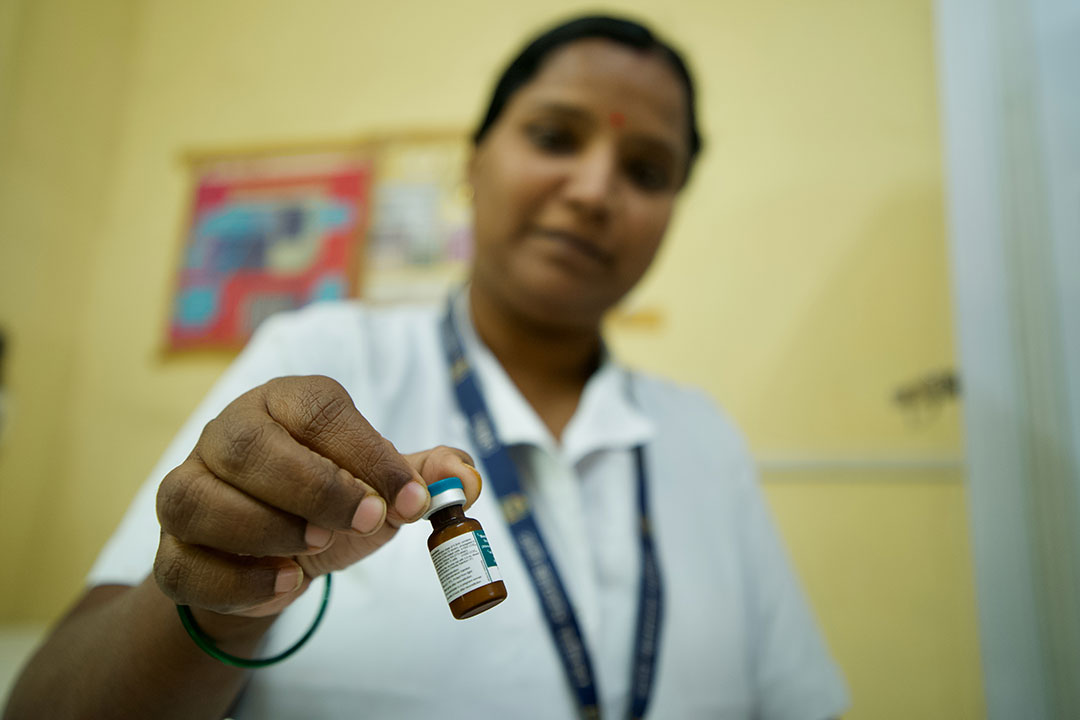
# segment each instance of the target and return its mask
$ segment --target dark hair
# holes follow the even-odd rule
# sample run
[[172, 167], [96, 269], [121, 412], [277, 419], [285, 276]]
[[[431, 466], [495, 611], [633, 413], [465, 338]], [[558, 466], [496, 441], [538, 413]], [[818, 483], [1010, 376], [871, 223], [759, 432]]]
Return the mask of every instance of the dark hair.
[[498, 80], [485, 116], [473, 135], [473, 144], [479, 144], [497, 119], [515, 92], [532, 79], [548, 56], [560, 47], [579, 40], [597, 38], [610, 40], [641, 51], [657, 53], [670, 64], [683, 83], [687, 98], [688, 147], [687, 175], [703, 144], [697, 127], [694, 83], [687, 67], [679, 53], [641, 24], [626, 19], [607, 16], [584, 16], [566, 22], [546, 31], [531, 41], [509, 65]]

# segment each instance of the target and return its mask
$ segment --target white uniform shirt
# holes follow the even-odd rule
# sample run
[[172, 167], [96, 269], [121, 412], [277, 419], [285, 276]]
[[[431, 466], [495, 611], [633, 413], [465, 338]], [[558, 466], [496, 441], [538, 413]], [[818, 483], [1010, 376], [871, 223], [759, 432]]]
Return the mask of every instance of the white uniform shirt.
[[[466, 347], [500, 437], [519, 465], [537, 520], [574, 607], [591, 657], [605, 718], [627, 717], [640, 571], [633, 447], [645, 442], [651, 518], [664, 586], [664, 613], [649, 717], [818, 720], [839, 715], [849, 704], [841, 676], [829, 656], [770, 519], [750, 458], [733, 424], [700, 394], [607, 362], [592, 376], [559, 445], [473, 331], [463, 303], [456, 308]], [[468, 514], [483, 524], [509, 593], [504, 603], [468, 621], [453, 620], [427, 553], [428, 522], [409, 525], [374, 555], [335, 575], [328, 613], [316, 635], [288, 661], [254, 672], [236, 716], [240, 718], [575, 718], [577, 706], [529, 578], [489, 484]], [[455, 398], [438, 333], [440, 308], [371, 309], [356, 303], [320, 304], [268, 320], [182, 429], [152, 473], [89, 575], [89, 584], [138, 584], [151, 569], [159, 535], [153, 500], [161, 478], [187, 456], [206, 422], [244, 391], [280, 375], [323, 374], [341, 382], [370, 423], [406, 454], [442, 444], [463, 448], [477, 457]], [[301, 635], [312, 620], [323, 585], [320, 580], [273, 625], [264, 653], [281, 650]]]

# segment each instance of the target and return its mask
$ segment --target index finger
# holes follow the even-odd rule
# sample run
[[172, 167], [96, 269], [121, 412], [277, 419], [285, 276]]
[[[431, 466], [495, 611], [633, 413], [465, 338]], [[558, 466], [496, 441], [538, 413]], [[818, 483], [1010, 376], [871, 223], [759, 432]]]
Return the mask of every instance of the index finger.
[[407, 521], [419, 518], [426, 509], [430, 499], [423, 479], [389, 441], [376, 431], [357, 409], [347, 391], [337, 382], [327, 377], [280, 378], [267, 384], [264, 396], [267, 412], [299, 442], [337, 465], [365, 484], [373, 488], [402, 519]]

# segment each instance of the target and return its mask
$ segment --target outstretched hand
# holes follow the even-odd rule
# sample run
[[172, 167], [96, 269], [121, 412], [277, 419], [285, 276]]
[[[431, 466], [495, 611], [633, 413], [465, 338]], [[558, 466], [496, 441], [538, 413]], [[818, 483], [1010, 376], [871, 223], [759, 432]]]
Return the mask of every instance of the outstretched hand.
[[350, 566], [390, 541], [402, 524], [419, 520], [431, 501], [426, 485], [448, 476], [460, 476], [470, 505], [480, 493], [481, 480], [467, 452], [443, 446], [408, 455], [402, 455], [364, 419], [343, 387], [327, 377], [313, 376], [278, 378], [239, 397], [206, 426], [190, 456], [164, 478], [157, 495], [157, 509], [162, 531], [153, 573], [159, 587], [175, 602], [220, 613], [253, 617], [277, 614], [304, 591], [314, 577]]

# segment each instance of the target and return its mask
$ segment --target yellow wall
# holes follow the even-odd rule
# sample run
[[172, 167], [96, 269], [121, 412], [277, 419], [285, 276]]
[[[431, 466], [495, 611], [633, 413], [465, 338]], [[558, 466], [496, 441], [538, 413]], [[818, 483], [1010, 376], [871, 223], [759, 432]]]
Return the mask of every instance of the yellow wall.
[[[699, 76], [707, 148], [661, 258], [631, 303], [663, 313], [659, 329], [615, 326], [611, 342], [624, 359], [705, 387], [736, 416], [764, 463], [766, 490], [831, 644], [853, 687], [853, 718], [974, 718], [983, 714], [957, 412], [949, 406], [933, 417], [908, 418], [889, 401], [896, 385], [953, 363], [942, 210], [942, 177], [929, 1], [771, 0], [712, 2], [640, 0], [612, 5], [651, 20], [686, 49]], [[9, 0], [0, 16], [0, 47], [0, 322], [15, 338], [8, 380], [17, 410], [0, 443], [0, 539], [11, 552], [0, 597], [0, 620], [52, 619], [77, 590], [86, 569], [170, 435], [225, 364], [221, 357], [161, 360], [160, 345], [187, 186], [180, 158], [185, 150], [351, 136], [379, 128], [467, 127], [476, 118], [495, 71], [529, 31], [578, 7], [562, 0], [524, 5], [488, 0], [382, 3], [261, 1]]]
[[[5, 373], [9, 409], [0, 433], [0, 542], [6, 550], [8, 574], [0, 592], [0, 619], [52, 617], [69, 596], [102, 534], [84, 532], [96, 519], [98, 504], [87, 508], [93, 515], [80, 520], [80, 511], [65, 500], [74, 482], [74, 439], [86, 422], [72, 411], [79, 357], [97, 353], [96, 344], [86, 344], [80, 335], [94, 278], [90, 268], [95, 262], [122, 143], [119, 125], [123, 116], [135, 2], [111, 0], [91, 4], [61, 0], [7, 0], [0, 15], [0, 273], [0, 324], [10, 341]], [[88, 490], [111, 483], [109, 467], [90, 468], [95, 480]]]

